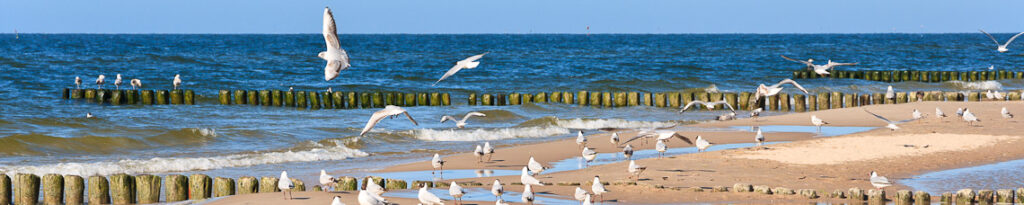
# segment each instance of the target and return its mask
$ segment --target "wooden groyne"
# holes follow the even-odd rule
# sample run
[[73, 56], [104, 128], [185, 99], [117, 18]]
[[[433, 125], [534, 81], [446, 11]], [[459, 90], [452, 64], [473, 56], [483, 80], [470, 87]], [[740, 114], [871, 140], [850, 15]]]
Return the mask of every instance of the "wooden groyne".
[[833, 78], [848, 79], [857, 79], [886, 82], [901, 82], [906, 81], [929, 82], [962, 81], [980, 81], [1010, 79], [1024, 79], [1024, 71], [1017, 72], [1004, 70], [972, 71], [927, 71], [905, 70], [883, 70], [861, 71], [831, 71], [831, 75], [823, 77], [812, 71], [802, 70], [798, 71], [793, 71], [793, 79]]
[[133, 105], [137, 104], [148, 105], [164, 105], [168, 104], [177, 105], [192, 105], [196, 104], [196, 93], [192, 90], [122, 90], [100, 89], [76, 89], [64, 88], [61, 92], [61, 98], [65, 99], [82, 100], [93, 103], [115, 105]]
[[393, 105], [406, 107], [419, 106], [450, 106], [452, 101], [450, 93], [440, 93], [436, 92], [428, 93], [375, 92], [360, 92], [326, 91], [292, 91], [270, 90], [218, 90], [218, 103], [222, 105], [247, 105], [304, 108], [313, 109], [344, 109], [367, 108], [382, 108], [388, 105]]

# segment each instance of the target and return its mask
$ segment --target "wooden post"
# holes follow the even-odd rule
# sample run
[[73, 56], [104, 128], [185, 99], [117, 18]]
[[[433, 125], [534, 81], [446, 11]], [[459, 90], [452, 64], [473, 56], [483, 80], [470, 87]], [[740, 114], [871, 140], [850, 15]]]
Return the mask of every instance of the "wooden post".
[[611, 107], [615, 106], [613, 104], [612, 94], [609, 92], [601, 92], [601, 106], [606, 107]]
[[590, 102], [589, 100], [588, 104], [591, 106], [600, 106], [601, 104], [601, 93], [599, 92], [591, 92], [589, 93], [588, 93]]
[[772, 95], [774, 96], [769, 96], [768, 95], [766, 105], [767, 103], [767, 108], [764, 110], [779, 110], [779, 96], [777, 95]]
[[229, 178], [220, 177], [216, 177], [213, 181], [213, 197], [218, 197], [234, 195], [235, 193], [235, 183], [233, 179]]
[[880, 73], [881, 76], [880, 81], [885, 82], [892, 82], [892, 72], [890, 71], [884, 71]]
[[831, 92], [830, 101], [830, 107], [831, 109], [835, 109], [842, 108], [842, 93], [838, 92]]
[[868, 198], [868, 203], [871, 204], [885, 204], [886, 199], [886, 195], [884, 190], [869, 189], [867, 192]]
[[583, 106], [587, 105], [588, 101], [588, 95], [587, 91], [582, 91], [582, 90], [577, 92], [575, 101], [579, 106]]
[[856, 95], [854, 94], [850, 94], [846, 93], [848, 94], [843, 94], [843, 104], [842, 106], [847, 108], [852, 107], [856, 107], [856, 100], [855, 102]]
[[330, 106], [329, 107], [336, 109], [341, 109], [345, 108], [344, 99], [344, 94], [341, 92], [325, 92], [330, 95], [328, 95], [324, 96], [326, 102], [329, 97]]
[[387, 190], [395, 190], [408, 189], [408, 185], [406, 181], [402, 180], [394, 179], [386, 179], [385, 188]]
[[366, 184], [369, 183], [375, 183], [381, 186], [382, 187], [386, 187], [385, 180], [383, 178], [375, 176], [367, 176], [362, 179], [362, 184], [360, 188], [365, 190]]
[[508, 97], [509, 97], [509, 104], [512, 105], [520, 105], [522, 101], [521, 98], [521, 94], [519, 93], [510, 93]]
[[[1002, 204], [1013, 204], [1014, 202], [1014, 190], [1010, 189], [1000, 189], [996, 191], [995, 203]], [[1001, 75], [1004, 73], [1000, 73]]]
[[1021, 92], [1017, 91], [1006, 92], [1006, 96], [1009, 101], [1020, 101], [1021, 99]]
[[998, 73], [994, 71], [987, 71], [986, 74], [986, 80], [996, 80], [998, 79], [996, 75]]
[[42, 177], [43, 199], [44, 204], [48, 204], [57, 205], [64, 203], [63, 196], [64, 198], [64, 183], [63, 176], [58, 174], [47, 174]]
[[[65, 197], [64, 195], [65, 202], [63, 203], [70, 205], [80, 205], [84, 203], [83, 195], [85, 191], [85, 185], [84, 181], [82, 177], [77, 175], [64, 175], [64, 189]], [[2, 199], [0, 199], [0, 204], [5, 204]]]
[[[974, 202], [975, 194], [973, 190], [969, 189], [961, 189], [956, 192], [956, 196], [955, 201], [956, 199], [956, 204], [973, 204]], [[975, 72], [977, 71], [973, 71], [971, 72]]]
[[[808, 95], [807, 98], [807, 110], [809, 111], [813, 111], [818, 110], [817, 105], [817, 95]], [[827, 108], [827, 105], [826, 106]]]
[[209, 176], [201, 174], [194, 174], [189, 176], [189, 191], [190, 199], [194, 200], [197, 199], [206, 199], [211, 197], [213, 185], [212, 187], [212, 180]]
[[234, 100], [234, 104], [240, 105], [248, 103], [247, 102], [246, 92], [243, 90], [236, 90], [235, 89], [233, 98]]
[[170, 103], [175, 105], [179, 105], [184, 104], [183, 93], [183, 91], [181, 90], [174, 90], [170, 92]]
[[789, 93], [782, 93], [778, 94], [779, 98], [778, 104], [780, 105], [779, 108], [782, 111], [790, 111], [790, 98], [788, 94]]
[[246, 95], [245, 95], [247, 99], [247, 104], [256, 106], [259, 105], [260, 105], [260, 103], [259, 98], [260, 100], [259, 92], [256, 90], [248, 90], [250, 91], [246, 91]]
[[822, 93], [818, 95], [818, 100], [819, 110], [825, 110], [833, 108], [831, 107], [830, 106], [830, 97], [831, 97], [830, 93]]
[[303, 181], [300, 180], [295, 178], [290, 178], [291, 182], [292, 181], [294, 188], [293, 187], [292, 191], [300, 192], [302, 192], [306, 191], [306, 187]]
[[[430, 106], [440, 106], [441, 104], [441, 102], [440, 93], [436, 92], [432, 92], [434, 93], [430, 93]], [[505, 104], [504, 101], [500, 102], [499, 101], [499, 105], [503, 105]], [[500, 96], [503, 96], [499, 94], [499, 99], [502, 100], [504, 99]]]
[[272, 90], [271, 93], [271, 98], [272, 106], [276, 106], [279, 107], [284, 105], [284, 98], [283, 100], [284, 94], [285, 93], [280, 90]]
[[88, 189], [88, 198], [89, 204], [110, 204], [109, 184], [106, 178], [102, 176], [90, 176], [88, 182], [89, 182]]
[[230, 91], [226, 90], [219, 90], [218, 95], [218, 100], [221, 105], [230, 105], [231, 103], [231, 95]]
[[623, 107], [627, 105], [627, 93], [625, 92], [616, 92], [615, 94], [614, 92], [613, 101], [614, 101], [613, 106], [618, 107]]
[[740, 110], [744, 109], [740, 107], [739, 108], [738, 95], [735, 93], [725, 93], [724, 96], [724, 100], [731, 106], [735, 109]]
[[404, 104], [404, 94], [399, 92], [394, 92], [393, 95], [395, 96], [395, 100], [394, 101], [396, 106], [408, 106]]
[[245, 177], [240, 177], [238, 181], [238, 189], [237, 191], [239, 195], [244, 194], [249, 194], [258, 193], [259, 191], [259, 182], [255, 177], [247, 176], [243, 176]]
[[858, 96], [858, 106], [863, 106], [872, 105], [872, 102], [871, 95], [867, 94], [862, 94]]
[[666, 94], [664, 93], [655, 93], [653, 99], [654, 103], [654, 106], [659, 107], [665, 107], [666, 99]]
[[110, 92], [110, 101], [109, 101], [111, 105], [119, 105], [123, 104], [124, 101], [125, 103], [125, 99], [123, 90], [114, 90]]
[[568, 104], [572, 104], [574, 103], [573, 99], [572, 94], [571, 92], [562, 92], [562, 97], [563, 103]]
[[872, 104], [881, 105], [879, 104], [884, 104], [884, 100], [887, 100], [885, 99], [884, 98], [884, 94], [880, 93], [873, 93], [872, 96]]
[[946, 101], [957, 102], [961, 102], [963, 101], [961, 97], [959, 92], [944, 92], [943, 94], [946, 100]]
[[1016, 194], [1014, 202], [1020, 204], [1024, 203], [1024, 188], [1017, 188], [1015, 191]]
[[469, 106], [473, 106], [477, 105], [477, 94], [475, 93], [469, 93], [468, 97], [468, 101], [467, 102]]
[[491, 94], [483, 94], [481, 98], [481, 105], [488, 106], [494, 105], [493, 104], [493, 98]]
[[284, 106], [293, 107], [295, 107], [296, 104], [294, 103], [296, 102], [295, 95], [296, 92], [294, 91], [285, 91], [287, 92], [283, 92], [283, 96]]
[[945, 192], [941, 194], [940, 199], [940, 203], [943, 204], [951, 204], [954, 202], [953, 197], [954, 199], [954, 195], [952, 193], [948, 192]]
[[133, 204], [135, 201], [135, 184], [134, 179], [132, 176], [125, 174], [117, 174], [109, 176], [110, 180], [109, 184], [110, 188], [110, 195], [112, 204]]
[[[407, 106], [418, 106], [415, 93], [404, 93], [405, 97], [404, 98], [406, 107]], [[474, 103], [473, 105], [475, 105]], [[475, 102], [475, 99], [474, 100]]]
[[145, 174], [134, 176], [135, 186], [136, 191], [135, 194], [137, 203], [142, 204], [151, 204], [160, 202], [161, 190], [161, 177], [153, 175]]
[[260, 187], [259, 192], [262, 193], [276, 192], [280, 192], [280, 190], [277, 186], [277, 183], [279, 179], [274, 177], [261, 177], [259, 183]]
[[980, 92], [969, 92], [967, 97], [967, 101], [972, 102], [979, 102], [981, 98], [981, 96]]
[[897, 205], [910, 205], [913, 201], [913, 195], [911, 191], [907, 190], [898, 190], [893, 200]]
[[[549, 99], [547, 93], [541, 92], [534, 95], [533, 103], [545, 103], [549, 102]], [[558, 100], [554, 100], [551, 102], [555, 102]], [[554, 97], [554, 95], [550, 96], [553, 97]]]
[[125, 93], [126, 104], [138, 104], [139, 102], [139, 95], [138, 90], [126, 90]]
[[417, 104], [420, 106], [425, 106], [429, 105], [429, 101], [428, 94], [426, 93], [418, 93], [417, 96]]
[[534, 99], [534, 95], [532, 94], [527, 93], [523, 93], [522, 92], [521, 97], [522, 104], [532, 104]]
[[[803, 112], [807, 110], [806, 105], [806, 96], [801, 94], [796, 94], [793, 96], [794, 100], [793, 107], [795, 112]], [[739, 101], [742, 102], [744, 101]]]
[[[562, 92], [557, 91], [550, 93], [550, 102], [555, 103], [562, 103], [563, 101], [562, 96], [563, 98]], [[567, 104], [569, 104], [568, 102]]]
[[979, 79], [979, 72], [977, 71], [970, 71], [969, 76], [969, 80], [967, 81], [978, 81]]
[[195, 105], [195, 94], [193, 90], [184, 90], [184, 95], [183, 97], [185, 106], [186, 105]]
[[653, 94], [649, 92], [645, 92], [644, 94], [643, 92], [643, 105], [648, 106], [653, 106]]
[[[976, 197], [976, 202], [979, 204], [992, 204], [994, 197], [994, 191], [989, 189], [980, 189], [982, 190], [978, 190]], [[988, 79], [993, 79], [991, 75], [991, 74], [995, 72], [989, 72], [990, 76], [990, 78]]]
[[154, 98], [155, 104], [160, 105], [164, 105], [169, 104], [168, 95], [168, 91], [164, 90], [159, 90], [155, 92]]
[[355, 92], [347, 92], [346, 95], [345, 99], [346, 99], [347, 108], [359, 108], [360, 106], [360, 101], [361, 99], [359, 94]]
[[336, 178], [338, 179], [338, 183], [336, 183], [335, 191], [354, 191], [359, 190], [358, 182], [359, 182], [356, 178], [352, 177], [344, 176], [345, 177]]
[[170, 202], [183, 201], [188, 200], [188, 187], [189, 182], [187, 177], [182, 175], [169, 175], [165, 177], [164, 187], [165, 201]]
[[396, 96], [393, 93], [389, 92], [385, 92], [387, 93], [383, 93], [383, 98], [384, 104], [382, 105], [397, 105], [396, 99], [397, 100]]
[[750, 110], [751, 109], [750, 100], [752, 96], [751, 93], [747, 92], [740, 92], [737, 99], [738, 107], [737, 105], [736, 109]]
[[300, 108], [307, 108], [309, 99], [307, 96], [307, 92], [303, 91], [295, 91], [295, 96], [296, 98], [295, 103], [295, 107]]
[[97, 102], [99, 104], [103, 104], [109, 101], [107, 100], [110, 98], [111, 92], [110, 90], [98, 90], [96, 94], [96, 97], [95, 102]]
[[257, 104], [265, 106], [270, 106], [272, 102], [271, 95], [271, 94], [269, 90], [258, 90], [257, 93], [259, 102], [253, 104]]
[[906, 92], [899, 92], [895, 93], [895, 103], [900, 104], [907, 103], [908, 101], [908, 93]]
[[640, 105], [640, 94], [637, 92], [628, 92], [627, 95], [627, 101], [626, 99], [627, 104], [625, 105], [630, 106], [636, 106]]
[[442, 93], [441, 96], [441, 105], [444, 106], [450, 106], [451, 104], [451, 100], [450, 93]]
[[[708, 93], [709, 97], [710, 97], [709, 101], [718, 101], [723, 100], [723, 93], [717, 92], [713, 93]], [[723, 109], [726, 107], [722, 105], [717, 105], [713, 108], [716, 109]], [[785, 100], [787, 103], [788, 101], [788, 94], [786, 94], [787, 96]], [[784, 105], [787, 107], [788, 109], [788, 105]]]
[[320, 109], [322, 105], [320, 95], [318, 92], [314, 91], [308, 91], [307, 95], [309, 98], [309, 102], [311, 110], [312, 109]]
[[700, 100], [706, 102], [710, 102], [711, 100], [710, 95], [706, 92], [694, 92], [693, 95], [692, 99], [696, 100]]
[[32, 174], [28, 174], [20, 173], [15, 176], [16, 189], [15, 204], [28, 204], [33, 205], [38, 203], [40, 187], [40, 180], [39, 176]]
[[931, 203], [931, 197], [929, 193], [924, 191], [916, 191], [915, 193], [914, 191], [914, 196], [913, 201], [914, 201], [916, 205], [930, 205]]
[[86, 89], [84, 92], [84, 98], [88, 101], [94, 101], [97, 93], [95, 89]]

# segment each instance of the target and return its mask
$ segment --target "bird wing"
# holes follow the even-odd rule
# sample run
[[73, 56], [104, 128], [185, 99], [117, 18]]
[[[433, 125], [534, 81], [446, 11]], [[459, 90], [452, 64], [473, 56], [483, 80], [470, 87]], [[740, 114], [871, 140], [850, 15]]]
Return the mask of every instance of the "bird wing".
[[875, 176], [870, 178], [870, 182], [873, 183], [887, 184], [891, 183], [889, 181], [886, 177], [880, 176]]
[[486, 115], [482, 113], [478, 112], [469, 112], [471, 113], [467, 113], [463, 118], [462, 121], [465, 122], [468, 118], [473, 117], [485, 117]]
[[837, 66], [846, 66], [857, 65], [858, 63], [859, 62], [849, 63], [843, 63], [829, 62], [828, 65], [829, 69], [830, 68]]
[[1020, 32], [1022, 33], [1019, 33], [1010, 38], [1004, 45], [1008, 45], [1015, 39], [1023, 34], [1024, 34], [1024, 32]]
[[469, 57], [459, 62], [471, 62], [476, 61], [480, 59], [485, 55], [489, 53], [490, 52], [487, 52], [480, 54]]
[[581, 153], [584, 155], [593, 155], [597, 153], [591, 149], [586, 149], [588, 150], [585, 150]]
[[712, 102], [709, 107], [714, 106], [716, 106], [720, 104], [723, 104], [732, 111], [735, 112], [735, 110], [727, 101], [723, 100], [720, 101]]
[[442, 117], [440, 121], [442, 123], [450, 120], [452, 121], [456, 121], [456, 119], [455, 118], [451, 116], [446, 115]]
[[408, 119], [413, 123], [414, 123], [414, 125], [418, 126], [418, 124], [414, 119], [407, 111], [403, 111], [402, 113], [407, 116]]
[[981, 29], [978, 30], [980, 31], [990, 38], [996, 45], [1001, 45], [993, 36]]
[[453, 75], [465, 67], [465, 65], [457, 62], [456, 65], [455, 65], [448, 70], [440, 79], [433, 84], [434, 85]]
[[388, 116], [390, 116], [391, 115], [386, 112], [387, 111], [385, 108], [385, 110], [381, 110], [376, 112], [372, 114], [367, 123], [362, 131], [361, 130], [360, 136], [362, 136], [366, 133], [382, 120]]
[[637, 135], [627, 140], [620, 144], [627, 144], [632, 141], [645, 137], [651, 137], [655, 135], [654, 133], [638, 133]]
[[[778, 87], [784, 84], [788, 83], [793, 85], [800, 90], [805, 93], [807, 93], [809, 92], [795, 81], [791, 79], [785, 79], [774, 85], [771, 87]], [[760, 92], [760, 89], [759, 90]]]
[[707, 103], [706, 103], [702, 101], [696, 100], [689, 103], [682, 107], [682, 108], [679, 112], [681, 113], [687, 110], [691, 107], [696, 104], [699, 104], [707, 106]]
[[691, 140], [684, 136], [677, 133], [673, 133], [673, 137], [679, 138], [681, 140], [689, 144], [694, 144]]
[[337, 34], [335, 22], [332, 13], [328, 7], [325, 7], [323, 18], [323, 35], [328, 49], [341, 49]]
[[793, 59], [785, 56], [783, 55], [779, 55], [783, 58], [787, 60], [804, 64], [808, 66], [813, 66], [814, 64], [810, 62], [806, 61]]
[[340, 61], [331, 60], [333, 61], [328, 61], [328, 62], [325, 67], [325, 71], [333, 71], [333, 73], [339, 73], [342, 69], [342, 64], [344, 64]]
[[875, 117], [884, 121], [887, 123], [892, 123], [892, 121], [890, 121], [890, 120], [886, 118], [871, 112], [865, 109], [864, 110], [864, 111], [874, 116]]

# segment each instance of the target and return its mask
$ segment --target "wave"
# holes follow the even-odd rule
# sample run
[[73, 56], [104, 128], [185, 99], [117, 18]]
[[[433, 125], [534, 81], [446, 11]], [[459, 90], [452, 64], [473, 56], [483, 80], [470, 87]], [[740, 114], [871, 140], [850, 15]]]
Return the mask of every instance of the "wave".
[[584, 119], [580, 118], [570, 119], [556, 119], [554, 123], [558, 126], [573, 129], [591, 129], [614, 128], [646, 128], [672, 126], [678, 123], [676, 122], [645, 121], [635, 121], [620, 119]]
[[571, 119], [560, 119], [551, 116], [529, 120], [514, 127], [506, 128], [450, 129], [444, 129], [440, 130], [432, 129], [422, 129], [407, 131], [403, 131], [396, 133], [402, 135], [408, 135], [420, 140], [431, 141], [477, 141], [496, 140], [520, 138], [533, 138], [546, 137], [569, 134], [575, 129], [581, 129], [592, 130], [608, 128], [617, 128], [621, 129], [661, 127], [670, 126], [677, 124], [676, 122], [636, 121], [617, 119], [583, 119], [579, 118]]
[[975, 90], [1002, 90], [1002, 84], [997, 81], [978, 81], [974, 82], [954, 81], [947, 81], [946, 84], [951, 85], [958, 89]]
[[83, 176], [100, 175], [109, 175], [119, 173], [137, 174], [142, 173], [161, 173], [206, 170], [234, 167], [239, 167], [279, 163], [336, 160], [368, 156], [367, 152], [342, 146], [327, 146], [321, 145], [320, 147], [302, 151], [277, 151], [258, 153], [234, 154], [230, 155], [210, 157], [164, 158], [159, 157], [148, 159], [129, 159], [117, 161], [82, 163], [66, 163], [32, 166], [7, 166], [0, 169], [3, 172], [45, 174], [49, 173], [66, 174], [71, 174]]
[[88, 154], [101, 153], [106, 154], [132, 150], [143, 149], [161, 146], [173, 146], [205, 143], [216, 138], [216, 130], [209, 128], [187, 128], [169, 131], [153, 136], [143, 138], [95, 136], [69, 137], [59, 137], [36, 133], [24, 134], [15, 134], [0, 138], [0, 155], [40, 155], [52, 153], [84, 153]]

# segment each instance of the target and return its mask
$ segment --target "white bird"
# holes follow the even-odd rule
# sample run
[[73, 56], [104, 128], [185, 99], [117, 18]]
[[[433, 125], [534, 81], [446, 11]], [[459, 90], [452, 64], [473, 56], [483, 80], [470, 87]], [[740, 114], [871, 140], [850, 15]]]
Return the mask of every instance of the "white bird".
[[460, 61], [457, 61], [454, 66], [449, 69], [439, 80], [432, 85], [433, 86], [463, 69], [471, 69], [475, 68], [481, 63], [476, 61], [480, 59], [485, 55], [490, 52], [486, 52], [484, 53], [472, 56]]
[[470, 112], [465, 115], [461, 120], [457, 120], [454, 117], [446, 115], [441, 118], [440, 122], [443, 123], [449, 120], [454, 121], [452, 122], [456, 123], [456, 127], [460, 128], [464, 128], [468, 119], [475, 116], [481, 117], [485, 117], [486, 115], [482, 113], [478, 112]]
[[583, 200], [581, 205], [592, 205], [593, 203], [591, 201], [591, 195], [589, 194], [585, 194], [585, 198]]
[[332, 176], [327, 174], [325, 170], [322, 169], [320, 174], [319, 181], [324, 191], [327, 191], [329, 187], [333, 187], [333, 186], [335, 182], [335, 178]]
[[887, 88], [885, 95], [885, 99], [895, 99], [895, 93], [892, 86], [890, 84]]
[[535, 197], [530, 184], [525, 184], [524, 187], [524, 191], [522, 194], [521, 199], [522, 199], [524, 203], [531, 204], [533, 204]]
[[632, 156], [634, 151], [631, 145], [627, 144], [623, 149], [623, 154], [626, 159], [631, 159], [631, 155]]
[[121, 74], [116, 74], [115, 83], [114, 81], [115, 89], [119, 89], [119, 85], [121, 85], [123, 83]]
[[286, 199], [288, 200], [292, 199], [291, 193], [291, 189], [295, 187], [292, 181], [289, 179], [286, 171], [282, 171], [281, 175], [277, 184], [277, 186], [285, 195]]
[[509, 205], [509, 204], [505, 202], [505, 201], [501, 199], [497, 199], [495, 202], [495, 205]]
[[627, 143], [639, 139], [652, 138], [656, 138], [656, 140], [662, 140], [667, 141], [672, 138], [677, 138], [689, 144], [693, 144], [693, 142], [684, 136], [681, 135], [672, 130], [648, 130], [646, 131], [642, 131], [632, 138], [624, 142]]
[[912, 119], [917, 120], [922, 119], [924, 118], [924, 114], [919, 111], [920, 110], [914, 109], [912, 113]]
[[635, 163], [635, 160], [630, 160], [630, 163], [628, 167], [628, 172], [633, 176], [630, 176], [636, 180], [634, 181], [638, 181], [641, 173], [646, 170], [647, 166], [640, 166]]
[[441, 175], [443, 175], [443, 166], [445, 162], [439, 155], [438, 152], [437, 154], [436, 152], [431, 161], [431, 164], [434, 170], [432, 170], [432, 174], [434, 174], [434, 171], [440, 170]]
[[75, 79], [76, 89], [81, 89], [81, 87], [82, 81], [80, 77], [76, 76]]
[[88, 119], [94, 118], [94, 115], [91, 114], [91, 112], [87, 112], [86, 117]]
[[475, 149], [473, 154], [478, 158], [478, 163], [482, 162], [482, 157], [484, 156], [484, 152], [481, 146], [480, 145], [476, 145]]
[[180, 77], [180, 74], [176, 74], [174, 78], [172, 83], [175, 91], [176, 89], [177, 91], [178, 87], [182, 84], [182, 81]]
[[761, 129], [758, 127], [756, 131], [755, 140], [756, 144], [757, 142], [757, 147], [760, 147], [765, 140], [765, 138], [763, 134]]
[[994, 70], [994, 65], [990, 65], [990, 67], [988, 67], [988, 70]]
[[501, 184], [500, 180], [496, 179], [495, 180], [492, 185], [490, 192], [499, 200], [501, 200], [501, 197], [503, 194], [504, 193], [502, 184]]
[[1006, 43], [1002, 44], [1001, 44], [991, 35], [983, 30], [979, 29], [979, 31], [980, 31], [990, 38], [997, 46], [997, 51], [1001, 53], [1009, 52], [1008, 51], [1007, 46], [1016, 38], [1024, 34], [1024, 32], [1019, 33], [1011, 37]]
[[576, 142], [580, 147], [584, 147], [586, 146], [587, 138], [584, 136], [582, 131], [578, 131], [578, 136], [577, 134]]
[[986, 98], [990, 100], [1001, 100], [1003, 99], [1003, 95], [997, 91], [988, 90], [986, 93]]
[[965, 108], [957, 108], [956, 113], [957, 115], [962, 117], [964, 112]]
[[454, 181], [452, 181], [450, 186], [449, 189], [449, 193], [455, 200], [456, 204], [461, 204], [462, 202], [462, 198], [466, 193], [466, 191], [459, 185]]
[[366, 180], [366, 184], [364, 188], [364, 190], [374, 195], [380, 196], [381, 195], [385, 192], [385, 189], [371, 178]]
[[610, 143], [614, 145], [618, 145], [618, 143], [620, 140], [620, 139], [617, 133], [612, 133], [612, 134], [609, 139]]
[[521, 183], [527, 185], [533, 185], [544, 186], [543, 183], [529, 174], [528, 171], [527, 167], [523, 167], [521, 175]]
[[698, 135], [696, 140], [695, 144], [698, 149], [698, 152], [702, 152], [712, 145], [714, 145], [713, 144]]
[[663, 140], [657, 140], [656, 146], [656, 150], [659, 154], [659, 157], [657, 158], [662, 158], [664, 154], [667, 150], [667, 146]]
[[141, 80], [137, 79], [132, 79], [130, 82], [130, 86], [131, 84], [132, 88], [137, 90], [138, 89], [142, 88], [142, 85]]
[[806, 89], [805, 89], [796, 82], [790, 79], [784, 79], [778, 83], [771, 86], [767, 86], [764, 84], [760, 84], [756, 90], [755, 94], [754, 103], [761, 99], [759, 98], [773, 96], [778, 94], [784, 89], [781, 86], [788, 83], [794, 85], [798, 89], [805, 93], [808, 93]]
[[935, 116], [938, 118], [944, 118], [948, 116], [942, 112], [937, 106], [935, 109]]
[[585, 146], [581, 153], [582, 157], [586, 160], [587, 167], [589, 163], [595, 160], [597, 156], [597, 153], [593, 150]]
[[1013, 114], [1012, 114], [1008, 111], [1006, 107], [1002, 107], [1001, 112], [1002, 116], [1005, 118], [1012, 118], [1014, 117]]
[[574, 195], [574, 199], [583, 203], [583, 200], [586, 199], [589, 194], [588, 192], [583, 189], [579, 187], [576, 187], [575, 190]]
[[872, 171], [870, 175], [870, 183], [877, 189], [881, 189], [892, 185], [890, 181], [885, 177], [881, 176], [878, 176], [876, 172]]
[[812, 115], [811, 118], [812, 125], [816, 126], [819, 133], [821, 132], [821, 126], [823, 125], [830, 124], [830, 123], [825, 121], [815, 116], [817, 115]]
[[443, 205], [443, 202], [439, 197], [429, 191], [425, 183], [419, 190], [418, 193], [418, 199], [422, 204], [427, 205]]
[[754, 119], [756, 121], [759, 116], [760, 116], [761, 112], [763, 112], [763, 108], [759, 108], [752, 110], [750, 113], [750, 117]]
[[973, 125], [974, 122], [980, 122], [981, 120], [979, 119], [972, 113], [967, 109], [965, 107], [962, 118], [970, 124], [968, 125]]
[[600, 198], [599, 202], [603, 202], [603, 195], [604, 193], [608, 193], [609, 191], [605, 189], [604, 185], [601, 182], [599, 176], [595, 176], [593, 180], [593, 184], [591, 188], [592, 193]]
[[715, 106], [723, 104], [732, 111], [735, 112], [735, 110], [728, 102], [724, 100], [712, 102], [706, 102], [698, 100], [695, 100], [681, 107], [681, 109], [678, 113], [683, 113], [694, 105], [699, 104], [703, 106], [709, 110], [712, 110]]
[[102, 89], [102, 85], [104, 84], [105, 80], [105, 76], [103, 75], [99, 75], [96, 80], [95, 83], [97, 84], [98, 88], [98, 89]]
[[813, 69], [814, 72], [822, 76], [831, 74], [828, 71], [838, 66], [845, 66], [856, 65], [859, 63], [838, 63], [828, 60], [827, 64], [821, 65], [817, 65], [813, 64], [813, 59], [809, 59], [805, 61], [789, 58], [783, 55], [779, 55], [787, 60], [804, 64], [809, 68]]
[[489, 142], [485, 142], [484, 146], [483, 147], [483, 153], [487, 155], [488, 161], [489, 162], [490, 162], [492, 157], [495, 152], [495, 151], [494, 147], [489, 144]]
[[538, 175], [546, 169], [549, 167], [545, 167], [531, 156], [528, 162], [527, 166], [529, 171], [534, 175]]
[[330, 7], [325, 7], [323, 18], [323, 27], [322, 31], [326, 44], [326, 51], [318, 52], [318, 57], [326, 61], [327, 63], [324, 69], [325, 82], [337, 78], [341, 71], [350, 67], [349, 57], [346, 51], [341, 48], [333, 15], [329, 8]]
[[341, 202], [341, 197], [339, 196], [335, 196], [332, 201], [331, 205], [345, 205], [345, 204]]
[[362, 136], [366, 133], [370, 131], [374, 126], [387, 117], [393, 117], [402, 114], [406, 115], [409, 120], [413, 123], [418, 126], [418, 124], [405, 109], [397, 106], [391, 105], [387, 105], [385, 108], [373, 113], [370, 118], [363, 130], [361, 131], [360, 136]]
[[916, 120], [916, 118], [900, 121], [895, 122], [890, 120], [886, 118], [871, 112], [865, 109], [864, 110], [864, 111], [883, 121], [887, 123], [885, 127], [890, 129], [891, 131], [895, 131], [901, 128], [896, 125], [896, 124], [914, 120]]
[[357, 198], [360, 205], [387, 205], [389, 202], [383, 198], [379, 195], [375, 194], [365, 191], [359, 191], [358, 198]]

